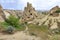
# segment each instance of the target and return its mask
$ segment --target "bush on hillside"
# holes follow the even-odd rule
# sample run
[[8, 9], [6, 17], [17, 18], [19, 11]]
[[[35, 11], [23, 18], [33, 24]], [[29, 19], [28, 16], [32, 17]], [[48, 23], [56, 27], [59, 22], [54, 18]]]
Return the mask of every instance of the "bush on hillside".
[[[9, 17], [5, 22], [1, 22], [0, 25], [0, 27], [1, 25], [3, 29], [4, 28], [7, 32], [11, 31], [12, 33], [13, 29], [20, 30], [24, 30], [25, 29], [24, 25], [23, 25], [20, 23], [18, 18], [12, 15], [10, 16]], [[10, 26], [12, 27], [9, 27]], [[11, 30], [10, 31], [10, 29], [11, 29]]]

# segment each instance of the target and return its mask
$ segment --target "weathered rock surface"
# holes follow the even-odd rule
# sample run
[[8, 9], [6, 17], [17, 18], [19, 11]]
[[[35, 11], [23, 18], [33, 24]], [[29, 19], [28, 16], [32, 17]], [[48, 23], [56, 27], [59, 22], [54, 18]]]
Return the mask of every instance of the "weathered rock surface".
[[32, 4], [28, 3], [27, 2], [27, 7], [24, 8], [23, 17], [22, 19], [25, 21], [30, 21], [36, 18], [37, 18], [37, 15], [38, 17], [36, 10], [35, 12], [35, 8], [32, 7]]
[[49, 13], [50, 13], [51, 16], [59, 16], [59, 13], [56, 13], [57, 10], [60, 9], [59, 6], [56, 6], [52, 8]]
[[0, 21], [4, 21], [4, 16], [5, 18], [2, 6], [0, 4]]
[[[60, 27], [60, 26], [57, 25], [60, 23], [60, 21], [60, 13], [55, 13], [55, 10], [56, 12], [59, 8], [60, 9], [58, 6], [55, 7], [50, 10], [50, 13], [46, 14], [48, 15], [43, 16], [43, 14], [39, 16], [42, 18], [38, 19], [37, 18], [32, 21], [28, 22], [30, 23], [37, 24], [38, 22], [38, 25], [46, 25], [50, 28], [48, 29], [55, 29], [59, 27]], [[59, 22], [58, 24], [57, 22], [58, 22]], [[51, 16], [51, 14], [52, 14], [52, 15]], [[41, 17], [42, 16], [44, 17]]]

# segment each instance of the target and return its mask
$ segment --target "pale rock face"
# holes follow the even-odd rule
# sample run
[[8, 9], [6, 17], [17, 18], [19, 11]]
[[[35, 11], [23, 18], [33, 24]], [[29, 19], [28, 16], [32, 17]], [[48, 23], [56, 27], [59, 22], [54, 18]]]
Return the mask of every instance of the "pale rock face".
[[50, 29], [54, 29], [58, 28], [57, 23], [56, 21], [50, 28]]
[[0, 12], [4, 10], [3, 9], [1, 5], [0, 6]]
[[8, 12], [4, 11], [5, 16], [8, 20], [8, 18], [10, 15]]
[[3, 9], [1, 5], [0, 6], [0, 22], [3, 22], [4, 20], [3, 16], [2, 18], [3, 14]]
[[0, 16], [0, 22], [4, 22], [4, 18], [3, 20], [2, 16]]
[[0, 4], [0, 21], [4, 21], [6, 17], [7, 18], [9, 18], [7, 17], [11, 15], [7, 12], [5, 11], [4, 11], [2, 6]]

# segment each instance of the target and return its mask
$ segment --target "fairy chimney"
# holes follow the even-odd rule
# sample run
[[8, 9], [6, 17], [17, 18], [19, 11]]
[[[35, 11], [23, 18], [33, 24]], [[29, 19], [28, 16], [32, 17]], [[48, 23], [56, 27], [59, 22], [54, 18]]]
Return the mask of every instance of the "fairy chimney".
[[23, 16], [24, 22], [26, 20], [27, 21], [32, 20], [37, 17], [37, 11], [36, 13], [35, 8], [32, 7], [32, 3], [31, 5], [28, 1], [27, 3], [27, 7], [24, 8], [24, 10], [23, 14], [24, 12]]

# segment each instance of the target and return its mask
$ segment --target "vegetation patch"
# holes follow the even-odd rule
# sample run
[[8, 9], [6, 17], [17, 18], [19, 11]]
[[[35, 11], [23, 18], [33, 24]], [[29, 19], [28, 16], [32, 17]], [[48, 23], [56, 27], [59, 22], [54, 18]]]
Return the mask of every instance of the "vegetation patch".
[[48, 38], [48, 32], [49, 34], [48, 27], [45, 25], [40, 26], [38, 25], [33, 24], [29, 24], [27, 25], [29, 30], [28, 30], [31, 36], [32, 35], [39, 36], [44, 39], [44, 40]]
[[[21, 30], [25, 30], [25, 26], [19, 22], [19, 19], [12, 15], [10, 16], [9, 17], [5, 22], [0, 22], [0, 27], [5, 30], [12, 28], [16, 30], [23, 31]], [[9, 27], [10, 26], [12, 27]]]
[[60, 35], [56, 35], [58, 34], [52, 36], [47, 40], [60, 40]]
[[60, 9], [59, 9], [54, 12], [56, 13], [60, 13]]

